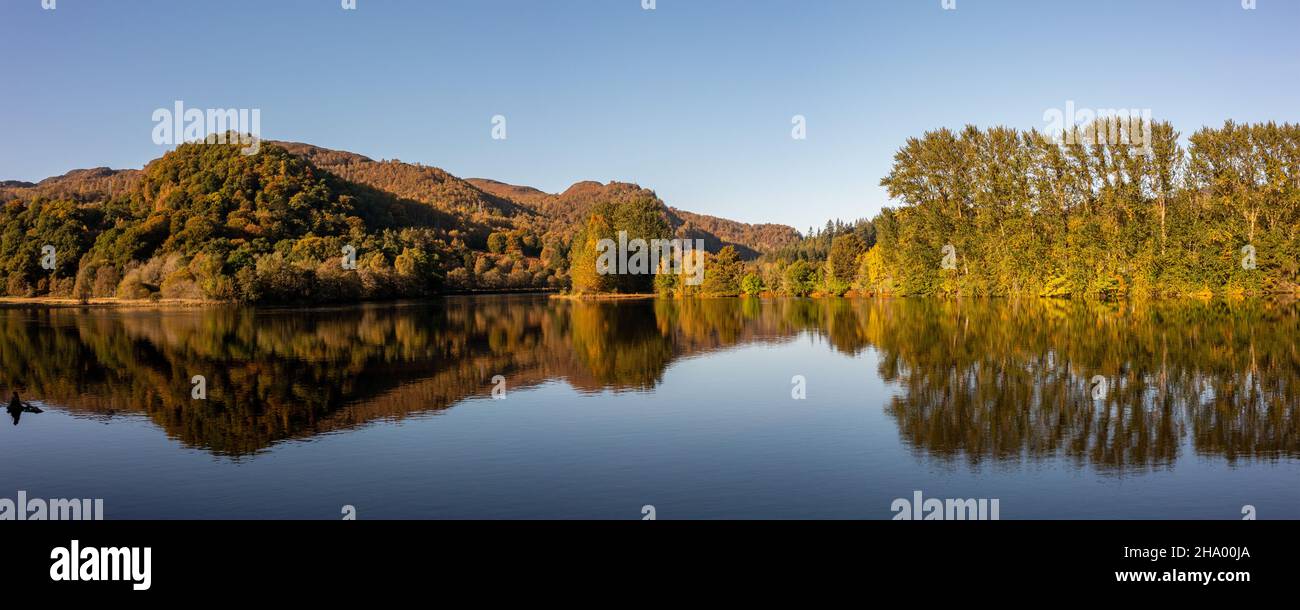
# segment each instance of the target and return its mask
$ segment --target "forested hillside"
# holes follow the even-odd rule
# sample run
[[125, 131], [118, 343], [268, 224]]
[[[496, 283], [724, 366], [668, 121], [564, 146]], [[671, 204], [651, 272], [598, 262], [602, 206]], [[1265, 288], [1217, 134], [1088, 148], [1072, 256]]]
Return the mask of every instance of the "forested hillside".
[[[582, 182], [559, 195], [496, 183], [484, 189], [435, 167], [375, 159], [298, 143], [264, 142], [258, 155], [245, 156], [236, 145], [186, 143], [140, 170], [81, 169], [35, 184], [7, 180], [0, 187], [0, 287], [7, 296], [33, 296], [206, 299], [251, 302], [311, 302], [422, 296], [450, 291], [568, 288], [570, 244], [593, 207], [629, 196], [647, 200], [675, 231], [704, 239], [715, 251], [734, 240], [756, 240], [788, 228], [756, 227], [670, 209], [653, 192], [632, 184]], [[757, 256], [759, 241], [741, 245]]]
[[[6, 275], [6, 293], [12, 296], [38, 295], [152, 297], [261, 301], [326, 300], [432, 294], [441, 287], [440, 263], [448, 243], [447, 230], [454, 220], [432, 207], [346, 182], [277, 147], [267, 145], [258, 155], [243, 156], [235, 145], [188, 144], [149, 164], [142, 172], [77, 175], [6, 193], [0, 220], [0, 255]], [[356, 248], [356, 270], [345, 270], [340, 262], [344, 245]], [[52, 247], [53, 269], [47, 269], [46, 246]]]

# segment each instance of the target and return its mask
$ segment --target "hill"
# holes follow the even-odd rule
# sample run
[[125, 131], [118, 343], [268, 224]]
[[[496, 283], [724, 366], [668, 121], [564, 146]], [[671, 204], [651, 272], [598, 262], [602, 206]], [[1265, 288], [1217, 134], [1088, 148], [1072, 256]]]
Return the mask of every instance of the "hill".
[[[653, 192], [634, 184], [615, 182], [606, 184], [590, 181], [577, 182], [560, 194], [549, 194], [533, 187], [513, 185], [486, 179], [472, 178], [467, 181], [485, 192], [516, 201], [531, 207], [543, 216], [553, 220], [555, 225], [569, 237], [573, 235], [597, 203], [620, 199], [639, 190], [657, 199]], [[795, 229], [784, 225], [768, 224], [750, 224], [691, 212], [663, 204], [663, 213], [674, 235], [681, 238], [704, 239], [707, 251], [716, 252], [729, 245], [735, 247], [743, 259], [753, 259], [761, 254], [775, 251], [798, 242], [801, 237]]]
[[291, 142], [265, 142], [256, 156], [242, 155], [234, 144], [183, 144], [140, 170], [84, 169], [36, 182], [0, 182], [0, 289], [9, 296], [47, 296], [208, 299], [253, 302], [307, 302], [421, 296], [448, 291], [561, 288], [568, 285], [568, 247], [595, 205], [630, 197], [649, 199], [678, 236], [704, 239], [711, 251], [731, 244], [749, 258], [799, 238], [793, 229], [771, 225], [749, 225], [670, 208], [649, 190], [633, 184], [580, 182], [558, 195], [484, 179], [463, 180], [439, 168]]

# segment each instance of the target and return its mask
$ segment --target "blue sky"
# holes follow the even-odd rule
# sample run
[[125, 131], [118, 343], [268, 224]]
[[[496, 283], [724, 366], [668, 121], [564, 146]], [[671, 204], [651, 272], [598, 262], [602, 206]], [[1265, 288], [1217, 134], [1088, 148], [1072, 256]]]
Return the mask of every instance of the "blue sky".
[[[152, 142], [152, 112], [181, 99], [190, 108], [260, 108], [263, 136], [439, 166], [461, 177], [487, 177], [556, 192], [581, 179], [636, 181], [679, 208], [753, 222], [779, 222], [800, 228], [873, 215], [889, 200], [878, 184], [905, 138], [939, 127], [1002, 125], [1043, 129], [1045, 111], [1073, 101], [1080, 108], [1146, 108], [1184, 133], [1226, 120], [1300, 122], [1300, 1], [1257, 0], [1256, 10], [1243, 10], [1240, 0], [956, 0], [956, 10], [943, 10], [940, 0], [657, 0], [655, 10], [643, 10], [640, 0], [357, 0], [357, 10], [343, 11], [339, 0], [58, 0], [54, 10], [42, 10], [41, 0], [1, 0], [0, 16], [0, 179], [36, 180], [84, 166], [139, 167], [167, 150]], [[508, 140], [491, 139], [492, 116], [506, 116]], [[807, 117], [807, 140], [791, 139], [791, 118]]]

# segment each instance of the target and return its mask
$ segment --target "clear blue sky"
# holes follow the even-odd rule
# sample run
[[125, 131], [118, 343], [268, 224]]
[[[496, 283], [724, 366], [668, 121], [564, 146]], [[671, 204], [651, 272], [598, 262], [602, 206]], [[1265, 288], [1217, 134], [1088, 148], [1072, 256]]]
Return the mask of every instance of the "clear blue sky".
[[[139, 167], [166, 151], [151, 141], [152, 111], [181, 99], [190, 107], [260, 108], [263, 136], [436, 165], [462, 177], [486, 177], [558, 192], [577, 180], [627, 180], [652, 188], [671, 206], [748, 221], [775, 221], [799, 228], [872, 215], [889, 200], [878, 184], [904, 139], [941, 126], [998, 125], [1042, 129], [1044, 111], [1072, 101], [1085, 108], [1146, 108], [1184, 133], [1229, 119], [1300, 121], [1300, 1], [1259, 0], [1255, 10], [1242, 10], [1240, 0], [957, 0], [957, 10], [944, 11], [939, 0], [658, 0], [655, 11], [642, 10], [640, 0], [357, 0], [357, 11], [343, 11], [338, 0], [57, 0], [56, 10], [42, 10], [40, 0], [0, 0], [0, 179], [36, 180], [86, 166]], [[507, 117], [508, 140], [490, 139], [491, 117]], [[807, 116], [808, 140], [790, 138], [792, 116]]]

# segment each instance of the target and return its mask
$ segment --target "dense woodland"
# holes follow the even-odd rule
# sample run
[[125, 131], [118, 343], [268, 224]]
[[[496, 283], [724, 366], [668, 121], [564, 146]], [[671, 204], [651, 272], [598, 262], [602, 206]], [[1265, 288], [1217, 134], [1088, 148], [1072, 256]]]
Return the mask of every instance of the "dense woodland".
[[[34, 184], [8, 180], [0, 186], [0, 286], [6, 296], [150, 299], [198, 299], [260, 303], [349, 301], [424, 296], [448, 292], [569, 288], [570, 246], [592, 210], [633, 200], [644, 202], [670, 235], [702, 239], [715, 251], [729, 245], [755, 257], [769, 245], [798, 242], [798, 232], [778, 225], [749, 225], [668, 208], [652, 191], [631, 184], [582, 182], [557, 195], [485, 180], [464, 181], [436, 168], [396, 161], [375, 161], [360, 155], [302, 144], [264, 142], [257, 155], [243, 155], [235, 144], [186, 143], [140, 170], [79, 170]], [[354, 250], [354, 264], [344, 265], [344, 246]], [[53, 261], [46, 257], [46, 246], [53, 248]]]
[[[1130, 145], [1058, 145], [1042, 134], [999, 128], [982, 131], [969, 127], [958, 134], [942, 129], [908, 141], [895, 157], [893, 171], [881, 182], [904, 206], [886, 211], [875, 221], [878, 247], [863, 262], [862, 287], [906, 294], [1179, 295], [1296, 292], [1300, 258], [1300, 125], [1240, 125], [1229, 122], [1219, 129], [1204, 128], [1189, 136], [1185, 148], [1169, 123], [1153, 124], [1150, 157]], [[943, 270], [941, 249], [950, 243], [956, 249], [955, 269]]]
[[[1300, 283], [1300, 126], [1273, 124], [1239, 125], [1228, 121], [1222, 128], [1203, 128], [1184, 140], [1168, 123], [1150, 124], [1149, 150], [1124, 143], [1141, 140], [1122, 130], [1141, 126], [1102, 122], [1079, 129], [1072, 144], [1064, 145], [1045, 134], [1005, 128], [938, 130], [908, 140], [896, 154], [892, 170], [881, 182], [900, 207], [886, 208], [872, 220], [827, 223], [826, 229], [810, 230], [800, 241], [772, 249], [737, 270], [731, 257], [710, 257], [704, 286], [684, 291], [711, 294], [847, 295], [852, 294], [1001, 296], [1012, 295], [1095, 298], [1234, 295], [1298, 292]], [[664, 292], [683, 293], [670, 281], [661, 283]]]
[[[138, 171], [81, 170], [37, 183], [0, 182], [0, 287], [8, 296], [35, 296], [210, 299], [249, 302], [339, 301], [423, 296], [456, 291], [546, 289], [585, 294], [654, 292], [675, 296], [761, 294], [802, 296], [855, 294], [1080, 297], [1223, 295], [1295, 293], [1300, 283], [1300, 125], [1227, 123], [1183, 138], [1167, 123], [1151, 124], [1147, 150], [1126, 144], [1063, 144], [1043, 133], [1002, 128], [932, 131], [904, 143], [882, 183], [897, 204], [869, 220], [833, 221], [803, 234], [785, 226], [745, 224], [670, 208], [652, 191], [633, 184], [581, 182], [558, 194], [482, 179], [463, 180], [436, 168], [292, 143], [265, 143], [256, 155], [240, 155], [238, 145], [187, 143]], [[622, 231], [631, 237], [701, 239], [705, 245], [703, 282], [693, 285], [674, 273], [603, 276], [595, 270], [596, 243]], [[1133, 141], [1127, 125], [1099, 123], [1081, 129], [1074, 142]], [[355, 250], [355, 268], [343, 264], [345, 245]]]

